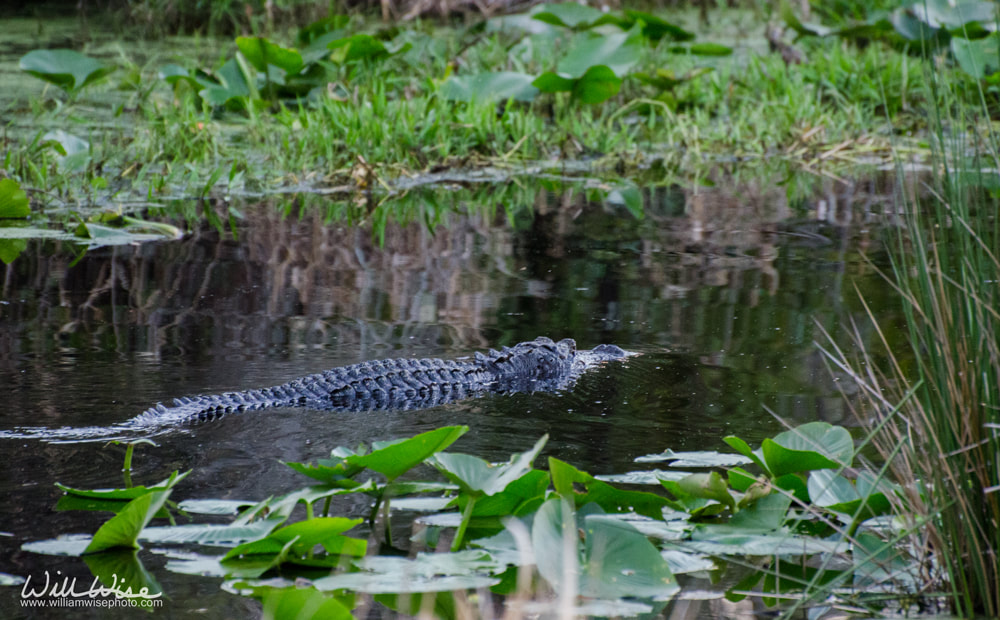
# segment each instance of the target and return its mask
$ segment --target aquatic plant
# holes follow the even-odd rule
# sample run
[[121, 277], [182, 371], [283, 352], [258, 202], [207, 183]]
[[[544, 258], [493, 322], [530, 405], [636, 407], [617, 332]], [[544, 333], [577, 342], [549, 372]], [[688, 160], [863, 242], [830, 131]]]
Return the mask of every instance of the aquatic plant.
[[[475, 589], [509, 597], [509, 605], [535, 604], [580, 614], [631, 616], [660, 609], [679, 591], [676, 573], [705, 571], [759, 556], [755, 569], [728, 595], [736, 601], [758, 583], [768, 605], [790, 594], [804, 602], [817, 593], [860, 601], [842, 587], [854, 582], [860, 594], [889, 580], [896, 585], [911, 566], [895, 547], [895, 538], [905, 534], [878, 522], [898, 488], [873, 476], [846, 477], [857, 452], [846, 429], [812, 422], [766, 440], [756, 451], [734, 436], [726, 439], [740, 454], [663, 452], [635, 459], [645, 463], [668, 462], [668, 467], [709, 468], [707, 473], [656, 470], [597, 477], [550, 456], [547, 471], [533, 467], [547, 437], [505, 463], [491, 464], [472, 455], [444, 451], [469, 429], [463, 426], [444, 427], [408, 438], [349, 449], [340, 447], [317, 463], [286, 463], [319, 483], [259, 502], [204, 500], [168, 501], [186, 475], [176, 472], [158, 485], [94, 491], [63, 486], [59, 509], [107, 510], [116, 513], [93, 537], [72, 535], [23, 545], [28, 552], [81, 555], [99, 580], [110, 580], [109, 566], [135, 580], [127, 585], [159, 594], [163, 590], [135, 553], [139, 541], [200, 546], [198, 553], [161, 551], [172, 558], [168, 569], [185, 574], [226, 578], [223, 588], [261, 599], [266, 609], [322, 605], [348, 618], [363, 592], [390, 608], [405, 612], [433, 602], [441, 617], [454, 617], [460, 597], [441, 599], [445, 592]], [[389, 501], [396, 511], [421, 511], [408, 558], [391, 554], [390, 523]], [[368, 541], [348, 534], [364, 527], [363, 520], [333, 515], [336, 499], [357, 493], [372, 497]], [[230, 523], [175, 524], [177, 516], [236, 514]], [[444, 481], [414, 479], [411, 471], [427, 463], [443, 475]], [[795, 570], [794, 558], [826, 557], [817, 570]], [[616, 481], [660, 486], [660, 493], [619, 488]], [[757, 466], [757, 475], [736, 466], [725, 477], [718, 470], [735, 465]], [[171, 525], [147, 525], [153, 518], [170, 518]], [[304, 518], [293, 520], [297, 505], [305, 508]]]
[[[924, 524], [909, 543], [923, 563], [924, 581], [948, 591], [952, 608], [963, 617], [1000, 615], [1000, 423], [1000, 271], [997, 178], [1000, 144], [992, 130], [969, 145], [969, 135], [952, 129], [967, 122], [960, 107], [953, 105], [954, 90], [949, 80], [936, 78], [934, 84], [946, 93], [942, 105], [931, 108], [935, 150], [932, 198], [927, 203], [909, 195], [900, 198], [902, 226], [892, 240], [892, 270], [884, 276], [898, 295], [905, 320], [905, 339], [893, 338], [890, 327], [879, 323], [869, 308], [868, 314], [879, 341], [866, 345], [857, 324], [848, 332], [857, 355], [831, 344], [827, 357], [862, 389], [855, 406], [858, 418], [868, 426], [892, 476], [905, 489], [895, 507], [900, 518]], [[989, 103], [985, 85], [979, 90], [984, 113]], [[897, 162], [901, 174], [907, 164]]]

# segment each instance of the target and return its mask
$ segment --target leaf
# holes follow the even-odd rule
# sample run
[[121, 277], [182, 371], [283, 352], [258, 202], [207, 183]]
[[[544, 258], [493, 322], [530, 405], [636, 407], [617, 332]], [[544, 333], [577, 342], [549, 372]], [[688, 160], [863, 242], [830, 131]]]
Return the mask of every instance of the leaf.
[[330, 485], [345, 488], [354, 488], [361, 484], [351, 479], [365, 468], [363, 466], [348, 462], [344, 459], [335, 457], [331, 459], [320, 459], [314, 464], [309, 464], [294, 462], [284, 462], [285, 465], [302, 474]]
[[[549, 469], [556, 492], [564, 498], [573, 500], [575, 506], [582, 506], [593, 502], [607, 512], [635, 512], [653, 519], [662, 519], [663, 507], [670, 505], [670, 501], [663, 497], [652, 493], [619, 489], [596, 478], [554, 457], [549, 457]], [[576, 492], [575, 485], [583, 485], [585, 492]]]
[[986, 37], [976, 40], [972, 40], [956, 37], [952, 39], [950, 44], [953, 56], [960, 67], [964, 72], [977, 79], [983, 79], [1000, 71], [1000, 34], [993, 33]]
[[34, 76], [56, 85], [70, 93], [75, 92], [90, 84], [94, 83], [114, 71], [115, 67], [109, 67], [90, 57], [68, 49], [54, 49], [50, 50], [33, 50], [24, 55], [19, 62], [20, 69]]
[[406, 52], [412, 46], [409, 42], [399, 46], [388, 46], [378, 39], [368, 34], [359, 34], [331, 41], [326, 45], [331, 52], [330, 57], [334, 62], [343, 63], [369, 59], [380, 59]]
[[217, 83], [198, 80], [204, 87], [198, 94], [209, 104], [215, 106], [223, 106], [235, 99], [251, 97], [251, 86], [242, 72], [235, 58], [227, 61], [216, 73]]
[[858, 522], [891, 513], [891, 505], [886, 495], [877, 489], [881, 486], [871, 473], [862, 471], [855, 485], [841, 474], [828, 470], [818, 470], [810, 473], [808, 481], [808, 491], [813, 503], [829, 510], [849, 516]]
[[169, 496], [170, 490], [145, 494], [133, 500], [115, 516], [100, 527], [85, 550], [84, 554], [95, 553], [116, 548], [128, 548], [135, 549], [140, 548], [137, 539], [141, 531], [161, 508]]
[[248, 584], [243, 582], [229, 582], [236, 591], [244, 592], [249, 591], [249, 596], [261, 601], [263, 606], [262, 617], [266, 619], [278, 619], [293, 618], [297, 620], [354, 620], [351, 610], [353, 603], [350, 599], [343, 599], [323, 593], [312, 587], [302, 587], [298, 585], [286, 587], [273, 587], [265, 585]]
[[589, 27], [604, 15], [600, 10], [589, 6], [573, 2], [553, 4], [544, 4], [537, 7], [537, 11], [531, 15], [535, 19], [549, 24], [573, 29]]
[[268, 65], [272, 65], [281, 69], [289, 76], [299, 73], [304, 65], [303, 58], [296, 50], [282, 47], [263, 37], [237, 37], [236, 42], [237, 47], [247, 60], [260, 72], [268, 72]]
[[536, 97], [539, 91], [532, 83], [534, 78], [526, 74], [514, 72], [485, 72], [480, 74], [462, 75], [452, 75], [441, 87], [441, 94], [445, 99], [455, 101], [489, 101], [513, 99], [519, 101], [531, 101]]
[[602, 515], [589, 515], [584, 520], [584, 534], [585, 538], [583, 576], [579, 590], [589, 596], [600, 598], [637, 597], [662, 599], [672, 596], [680, 589], [666, 561], [648, 539], [628, 523]]
[[514, 454], [508, 463], [495, 465], [470, 455], [455, 453], [441, 453], [432, 457], [428, 462], [454, 483], [459, 486], [462, 492], [477, 497], [493, 495], [502, 491], [512, 482], [518, 479], [530, 470], [535, 459], [549, 438], [547, 434], [537, 441], [533, 448], [525, 452]]
[[27, 239], [4, 239], [0, 234], [0, 262], [8, 264], [12, 263], [27, 247]]
[[961, 36], [964, 30], [970, 29], [980, 24], [993, 26], [999, 17], [997, 3], [981, 0], [921, 0], [907, 7], [916, 18], [926, 23], [933, 28], [945, 29]]
[[345, 459], [350, 465], [364, 467], [383, 474], [390, 482], [423, 461], [432, 455], [445, 449], [468, 431], [468, 426], [449, 426], [422, 433], [411, 438], [388, 442], [375, 442], [371, 454], [350, 456]]
[[676, 483], [677, 487], [688, 494], [697, 497], [714, 500], [730, 508], [731, 511], [736, 511], [735, 501], [729, 491], [728, 485], [719, 473], [714, 471], [709, 473], [698, 473], [690, 475]]
[[574, 35], [563, 57], [557, 65], [557, 73], [564, 77], [580, 78], [592, 67], [604, 65], [617, 76], [623, 75], [637, 63], [640, 58], [642, 34], [635, 28], [627, 32], [607, 35], [585, 32]]
[[159, 492], [168, 490], [188, 476], [192, 470], [181, 473], [173, 472], [169, 478], [151, 487], [139, 485], [127, 488], [109, 489], [99, 489], [93, 490], [72, 488], [56, 482], [55, 486], [67, 494], [87, 498], [110, 500], [132, 500], [148, 493]]
[[635, 462], [639, 463], [656, 462], [670, 462], [669, 467], [729, 467], [747, 464], [752, 462], [749, 458], [739, 455], [721, 453], [713, 451], [703, 451], [675, 452], [669, 449], [661, 453], [636, 457]]
[[83, 559], [91, 573], [97, 577], [105, 587], [127, 594], [131, 593], [141, 596], [158, 597], [164, 591], [153, 575], [146, 570], [134, 549], [115, 549], [84, 555]]
[[657, 42], [667, 35], [673, 40], [682, 42], [695, 39], [695, 34], [657, 16], [647, 12], [636, 10], [626, 10], [625, 15], [630, 21], [622, 25], [623, 29], [631, 28], [633, 24], [640, 23], [642, 27], [642, 34], [652, 41]]
[[688, 45], [685, 49], [688, 53], [695, 55], [708, 56], [730, 56], [733, 52], [733, 48], [720, 44], [705, 42]]
[[27, 218], [30, 214], [30, 210], [29, 201], [26, 193], [14, 179], [0, 179], [0, 219], [11, 218]]
[[541, 92], [549, 93], [556, 92], [568, 92], [572, 90], [576, 80], [572, 78], [562, 76], [552, 71], [541, 74], [531, 84]]
[[85, 169], [90, 161], [90, 145], [86, 140], [62, 130], [52, 130], [42, 136], [42, 142], [54, 147], [60, 155], [57, 159], [60, 170], [66, 172], [76, 172]]
[[491, 573], [502, 568], [489, 554], [481, 550], [467, 550], [453, 553], [418, 553], [415, 559], [380, 556], [370, 557], [354, 562], [363, 572], [338, 574], [314, 580], [312, 585], [322, 591], [340, 590], [345, 589], [371, 593], [407, 593], [445, 591], [460, 589], [489, 587], [499, 583], [499, 579], [482, 573]]
[[237, 524], [225, 525], [203, 524], [154, 527], [145, 528], [140, 535], [142, 540], [159, 543], [193, 543], [217, 545], [235, 545], [259, 538], [268, 534], [285, 520], [284, 515], [277, 518], [262, 519], [249, 524]]
[[595, 104], [603, 102], [617, 94], [621, 88], [622, 82], [609, 67], [601, 65], [590, 67], [573, 86], [572, 93], [574, 98], [584, 103]]
[[760, 456], [753, 451], [745, 441], [738, 437], [734, 436], [723, 437], [723, 441], [739, 453], [749, 459], [764, 471], [770, 478], [772, 474]]
[[277, 555], [290, 543], [290, 551], [301, 557], [309, 553], [320, 544], [329, 553], [359, 556], [364, 555], [367, 541], [341, 536], [341, 534], [361, 523], [363, 519], [350, 519], [339, 517], [317, 517], [279, 528], [263, 538], [236, 546], [223, 557], [222, 562], [243, 556], [260, 555]]
[[853, 440], [846, 429], [823, 422], [812, 422], [779, 434], [772, 439], [766, 439], [762, 442], [761, 453], [773, 477], [780, 477], [786, 474], [810, 471], [818, 469], [835, 469], [852, 464], [854, 453]]
[[79, 556], [83, 554], [85, 550], [92, 540], [91, 536], [83, 534], [70, 534], [68, 535], [61, 535], [54, 539], [50, 539], [39, 541], [33, 541], [22, 544], [21, 549], [29, 552], [47, 555], [64, 556]]
[[[471, 516], [475, 518], [482, 517], [491, 517], [518, 516], [532, 512], [543, 503], [550, 480], [549, 473], [541, 470], [531, 470], [512, 482], [501, 492], [478, 499], [475, 505]], [[463, 509], [470, 497], [463, 494], [457, 498], [458, 507]]]
[[[680, 589], [665, 560], [647, 538], [628, 523], [603, 515], [590, 515], [584, 518], [581, 530], [585, 541], [581, 553], [575, 511], [563, 498], [553, 498], [546, 502], [535, 515], [531, 532], [533, 550], [539, 572], [557, 591], [578, 591], [595, 598], [644, 597], [670, 597]], [[572, 586], [565, 582], [567, 578], [577, 581]]]

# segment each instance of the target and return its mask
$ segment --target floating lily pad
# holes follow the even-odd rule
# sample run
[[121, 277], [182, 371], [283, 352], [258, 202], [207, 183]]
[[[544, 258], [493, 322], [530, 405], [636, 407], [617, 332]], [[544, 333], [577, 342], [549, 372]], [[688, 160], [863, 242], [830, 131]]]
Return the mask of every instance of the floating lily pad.
[[257, 539], [268, 534], [274, 529], [284, 522], [284, 517], [273, 519], [262, 519], [249, 524], [238, 524], [224, 525], [202, 524], [152, 527], [145, 528], [142, 532], [140, 538], [149, 542], [162, 543], [195, 543], [225, 546], [232, 546]]
[[740, 465], [751, 464], [752, 460], [744, 456], [735, 454], [725, 454], [713, 451], [701, 451], [675, 452], [669, 449], [661, 453], [636, 457], [635, 462], [639, 463], [660, 462], [669, 462], [669, 467], [730, 467]]
[[254, 502], [246, 501], [213, 499], [201, 500], [190, 499], [180, 502], [178, 508], [185, 512], [198, 514], [219, 515], [235, 515], [239, 513], [240, 509], [245, 508], [254, 504]]
[[23, 577], [18, 576], [5, 573], [0, 573], [0, 586], [15, 586], [23, 584], [25, 580]]
[[[569, 503], [560, 497], [546, 502], [535, 515], [531, 532], [531, 538], [539, 572], [558, 592], [571, 588], [595, 598], [612, 599], [627, 597], [652, 598], [669, 598], [681, 590], [665, 560], [645, 536], [627, 523], [601, 514], [592, 514], [584, 517], [578, 529], [575, 512]], [[581, 532], [584, 539], [581, 551], [566, 553], [566, 545], [578, 545]], [[568, 577], [577, 581], [572, 586], [564, 581]]]
[[489, 554], [480, 550], [469, 550], [453, 553], [420, 553], [413, 559], [379, 556], [364, 559], [354, 562], [363, 572], [339, 574], [314, 580], [313, 586], [322, 591], [346, 589], [370, 593], [408, 593], [446, 591], [461, 589], [488, 587], [499, 583], [499, 579], [483, 573], [490, 573], [501, 568]]
[[39, 554], [61, 556], [78, 556], [82, 555], [89, 544], [91, 543], [92, 537], [86, 534], [68, 534], [66, 535], [61, 535], [54, 539], [29, 542], [22, 544], [21, 548], [26, 551]]
[[624, 474], [599, 475], [594, 477], [600, 480], [611, 483], [646, 485], [658, 485], [664, 480], [679, 480], [690, 474], [690, 472], [680, 471], [666, 471], [658, 470], [640, 471], [629, 472]]

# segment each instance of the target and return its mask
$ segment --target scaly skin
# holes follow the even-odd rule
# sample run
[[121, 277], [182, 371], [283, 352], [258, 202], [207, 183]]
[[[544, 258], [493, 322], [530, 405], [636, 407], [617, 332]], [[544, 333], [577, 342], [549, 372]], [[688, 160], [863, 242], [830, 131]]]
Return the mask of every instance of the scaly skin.
[[150, 432], [187, 423], [210, 420], [229, 413], [277, 407], [307, 407], [326, 410], [353, 411], [424, 408], [464, 399], [487, 392], [509, 393], [514, 392], [554, 391], [569, 388], [586, 369], [604, 362], [623, 359], [631, 354], [614, 345], [601, 345], [591, 350], [578, 351], [572, 338], [555, 342], [543, 336], [534, 340], [476, 355], [470, 360], [410, 359], [404, 358], [365, 362], [302, 377], [278, 386], [260, 389], [175, 399], [172, 406], [157, 405], [132, 419], [114, 426], [76, 429], [22, 429], [18, 432], [0, 433], [0, 437], [35, 437], [51, 439], [88, 439], [134, 432]]

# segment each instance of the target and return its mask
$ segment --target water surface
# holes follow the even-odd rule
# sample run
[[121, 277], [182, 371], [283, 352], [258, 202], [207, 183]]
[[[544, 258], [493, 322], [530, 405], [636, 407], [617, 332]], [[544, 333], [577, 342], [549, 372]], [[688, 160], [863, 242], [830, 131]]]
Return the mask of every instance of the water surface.
[[[261, 499], [304, 485], [306, 480], [278, 462], [325, 458], [332, 448], [406, 436], [453, 423], [472, 427], [454, 448], [496, 461], [529, 447], [544, 433], [551, 437], [544, 452], [596, 474], [634, 471], [636, 457], [661, 450], [724, 449], [721, 437], [734, 433], [754, 444], [784, 428], [778, 419], [853, 424], [814, 341], [823, 339], [818, 324], [832, 330], [864, 315], [853, 291], [857, 287], [880, 314], [893, 307], [892, 294], [861, 255], [880, 261], [879, 231], [891, 188], [874, 182], [826, 185], [813, 200], [790, 204], [781, 188], [653, 189], [644, 192], [643, 218], [571, 188], [558, 194], [539, 188], [528, 205], [506, 205], [486, 215], [454, 193], [455, 208], [432, 230], [418, 223], [388, 225], [381, 245], [369, 229], [330, 221], [314, 201], [302, 200], [286, 213], [269, 204], [245, 205], [237, 235], [202, 224], [180, 241], [92, 249], [81, 256], [65, 243], [34, 242], [0, 274], [0, 379], [6, 401], [0, 409], [0, 429], [102, 426], [124, 421], [158, 402], [184, 395], [263, 387], [336, 366], [385, 357], [456, 357], [541, 336], [576, 339], [581, 349], [612, 342], [642, 355], [590, 371], [569, 392], [488, 396], [418, 411], [343, 413], [282, 409], [236, 415], [157, 436], [158, 447], [139, 448], [133, 480], [152, 485], [176, 470], [194, 469], [173, 498]], [[35, 439], [3, 439], [0, 520], [0, 572], [23, 576], [58, 570], [90, 582], [83, 560], [36, 555], [19, 549], [23, 543], [72, 532], [94, 532], [107, 514], [53, 511], [60, 494], [53, 482], [88, 488], [120, 486], [122, 448], [97, 442], [57, 443]], [[255, 602], [219, 591], [217, 582], [171, 573], [154, 549], [140, 555], [167, 592], [166, 616], [206, 613], [214, 618], [257, 614]], [[0, 588], [0, 616], [22, 616], [17, 588]], [[367, 507], [359, 502], [345, 510], [363, 517]], [[706, 614], [723, 614], [716, 603], [704, 603]]]

